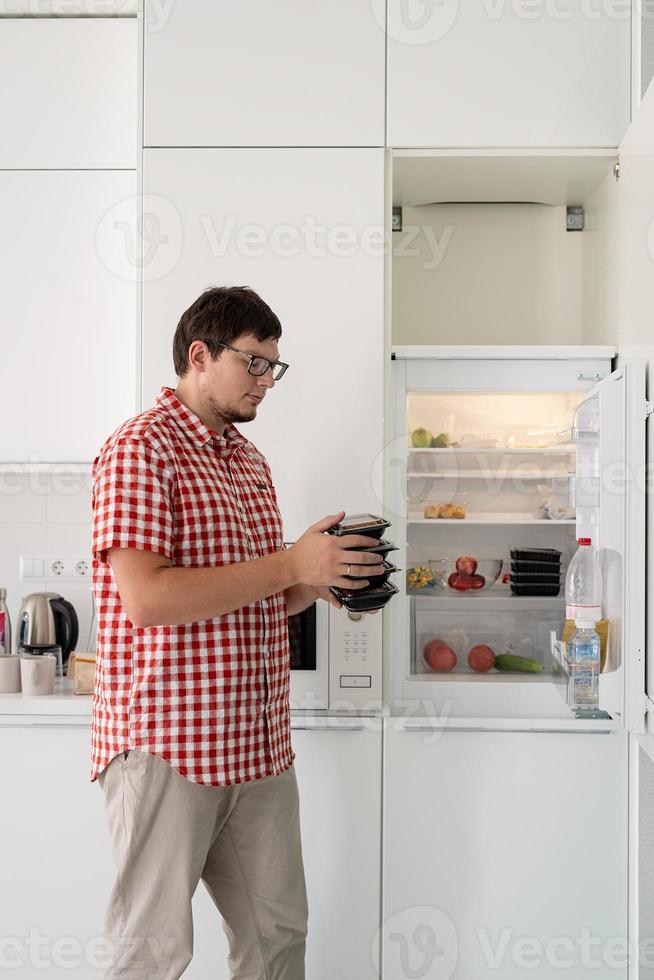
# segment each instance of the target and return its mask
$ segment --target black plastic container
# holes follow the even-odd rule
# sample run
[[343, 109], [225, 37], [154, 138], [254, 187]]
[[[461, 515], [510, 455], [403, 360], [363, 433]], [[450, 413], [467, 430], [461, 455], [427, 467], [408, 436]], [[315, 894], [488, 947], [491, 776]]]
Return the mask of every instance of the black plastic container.
[[383, 532], [392, 525], [391, 523], [378, 516], [365, 513], [348, 515], [339, 523], [329, 529], [327, 533], [339, 536], [353, 534], [358, 534], [363, 535], [377, 539], [381, 539]]
[[391, 582], [386, 582], [374, 589], [368, 588], [360, 590], [341, 589], [337, 587], [331, 587], [330, 590], [349, 612], [359, 612], [373, 611], [384, 607], [399, 590]]
[[555, 574], [560, 575], [560, 563], [550, 562], [524, 561], [511, 561], [511, 573], [516, 574], [529, 574], [538, 573]]
[[378, 546], [364, 547], [359, 546], [348, 550], [359, 552], [362, 551], [378, 554], [385, 558], [389, 552], [398, 550], [398, 546], [394, 545], [394, 543], [386, 541], [386, 539], [380, 538]]
[[556, 585], [561, 583], [561, 575], [545, 575], [541, 573], [533, 575], [516, 575], [511, 572], [510, 585]]
[[510, 583], [510, 589], [512, 594], [518, 596], [529, 596], [536, 597], [557, 596], [561, 590], [560, 582], [555, 582], [550, 585], [544, 584], [518, 584]]
[[[377, 575], [349, 576], [343, 576], [346, 578], [355, 580], [362, 577], [366, 579], [369, 584], [366, 588], [365, 592], [370, 588], [374, 588], [379, 586], [386, 582], [391, 574], [400, 570], [390, 562], [384, 561], [382, 565], [384, 571]], [[366, 566], [359, 566], [360, 569], [365, 569]]]
[[554, 549], [518, 548], [510, 550], [511, 561], [535, 561], [545, 563], [553, 563], [560, 564], [561, 552]]

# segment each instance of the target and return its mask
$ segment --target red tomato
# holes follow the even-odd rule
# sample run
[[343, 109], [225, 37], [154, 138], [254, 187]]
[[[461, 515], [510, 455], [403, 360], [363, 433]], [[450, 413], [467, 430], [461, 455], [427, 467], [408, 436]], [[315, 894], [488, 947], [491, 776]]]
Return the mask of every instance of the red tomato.
[[477, 567], [477, 560], [470, 556], [462, 556], [456, 559], [456, 570], [460, 573], [471, 576], [475, 574]]
[[470, 578], [471, 584], [471, 588], [476, 589], [482, 588], [485, 584], [485, 580], [484, 576], [480, 575], [471, 575]]
[[495, 666], [496, 658], [494, 651], [487, 645], [483, 644], [479, 644], [472, 647], [468, 654], [468, 664], [474, 670], [480, 672], [487, 672]]
[[439, 671], [447, 671], [452, 669], [456, 666], [457, 660], [456, 652], [440, 638], [436, 638], [429, 641], [425, 646], [423, 651], [423, 655], [425, 662], [432, 670]]

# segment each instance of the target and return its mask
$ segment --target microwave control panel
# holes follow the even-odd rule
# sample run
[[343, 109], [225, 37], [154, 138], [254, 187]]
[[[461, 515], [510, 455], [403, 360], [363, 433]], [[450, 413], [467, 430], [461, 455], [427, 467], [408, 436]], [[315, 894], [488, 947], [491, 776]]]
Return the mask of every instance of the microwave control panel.
[[331, 710], [377, 710], [381, 707], [382, 689], [382, 614], [350, 613], [344, 608], [337, 610], [330, 606], [329, 613], [330, 656], [329, 701]]

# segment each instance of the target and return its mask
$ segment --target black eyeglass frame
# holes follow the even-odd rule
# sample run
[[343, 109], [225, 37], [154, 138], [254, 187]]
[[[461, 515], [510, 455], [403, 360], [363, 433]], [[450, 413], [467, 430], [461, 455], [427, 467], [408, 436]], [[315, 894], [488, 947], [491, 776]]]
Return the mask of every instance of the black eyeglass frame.
[[[255, 377], [260, 377], [266, 374], [269, 367], [273, 373], [273, 380], [277, 381], [281, 379], [289, 367], [289, 364], [279, 361], [273, 361], [260, 355], [254, 355], [240, 350], [230, 345], [218, 341], [214, 346], [223, 347], [241, 355], [249, 361], [247, 371]], [[266, 361], [267, 366], [264, 370], [258, 373], [252, 370], [254, 360]], [[275, 378], [274, 367], [282, 368], [280, 372]]]

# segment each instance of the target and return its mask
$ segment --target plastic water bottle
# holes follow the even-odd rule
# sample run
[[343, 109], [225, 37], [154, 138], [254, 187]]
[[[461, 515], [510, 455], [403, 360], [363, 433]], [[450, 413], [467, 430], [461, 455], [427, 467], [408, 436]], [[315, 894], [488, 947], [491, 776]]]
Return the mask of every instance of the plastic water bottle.
[[12, 642], [11, 625], [8, 608], [6, 602], [6, 588], [0, 588], [0, 646], [3, 652], [7, 654], [12, 654]]
[[577, 551], [571, 561], [567, 571], [565, 588], [566, 606], [566, 618], [574, 620], [576, 628], [568, 643], [568, 666], [569, 672], [568, 703], [571, 708], [596, 707], [599, 703], [600, 639], [594, 626], [602, 616], [603, 585], [600, 564], [590, 538], [579, 538]]
[[578, 626], [582, 623], [593, 626], [602, 616], [602, 601], [603, 593], [602, 574], [598, 558], [590, 538], [578, 538], [579, 546], [568, 567], [565, 586], [566, 610], [566, 618], [575, 621]]
[[568, 648], [568, 668], [569, 672], [568, 687], [568, 704], [570, 708], [597, 707], [599, 703], [600, 640], [592, 624], [578, 625], [575, 632], [570, 638]]

